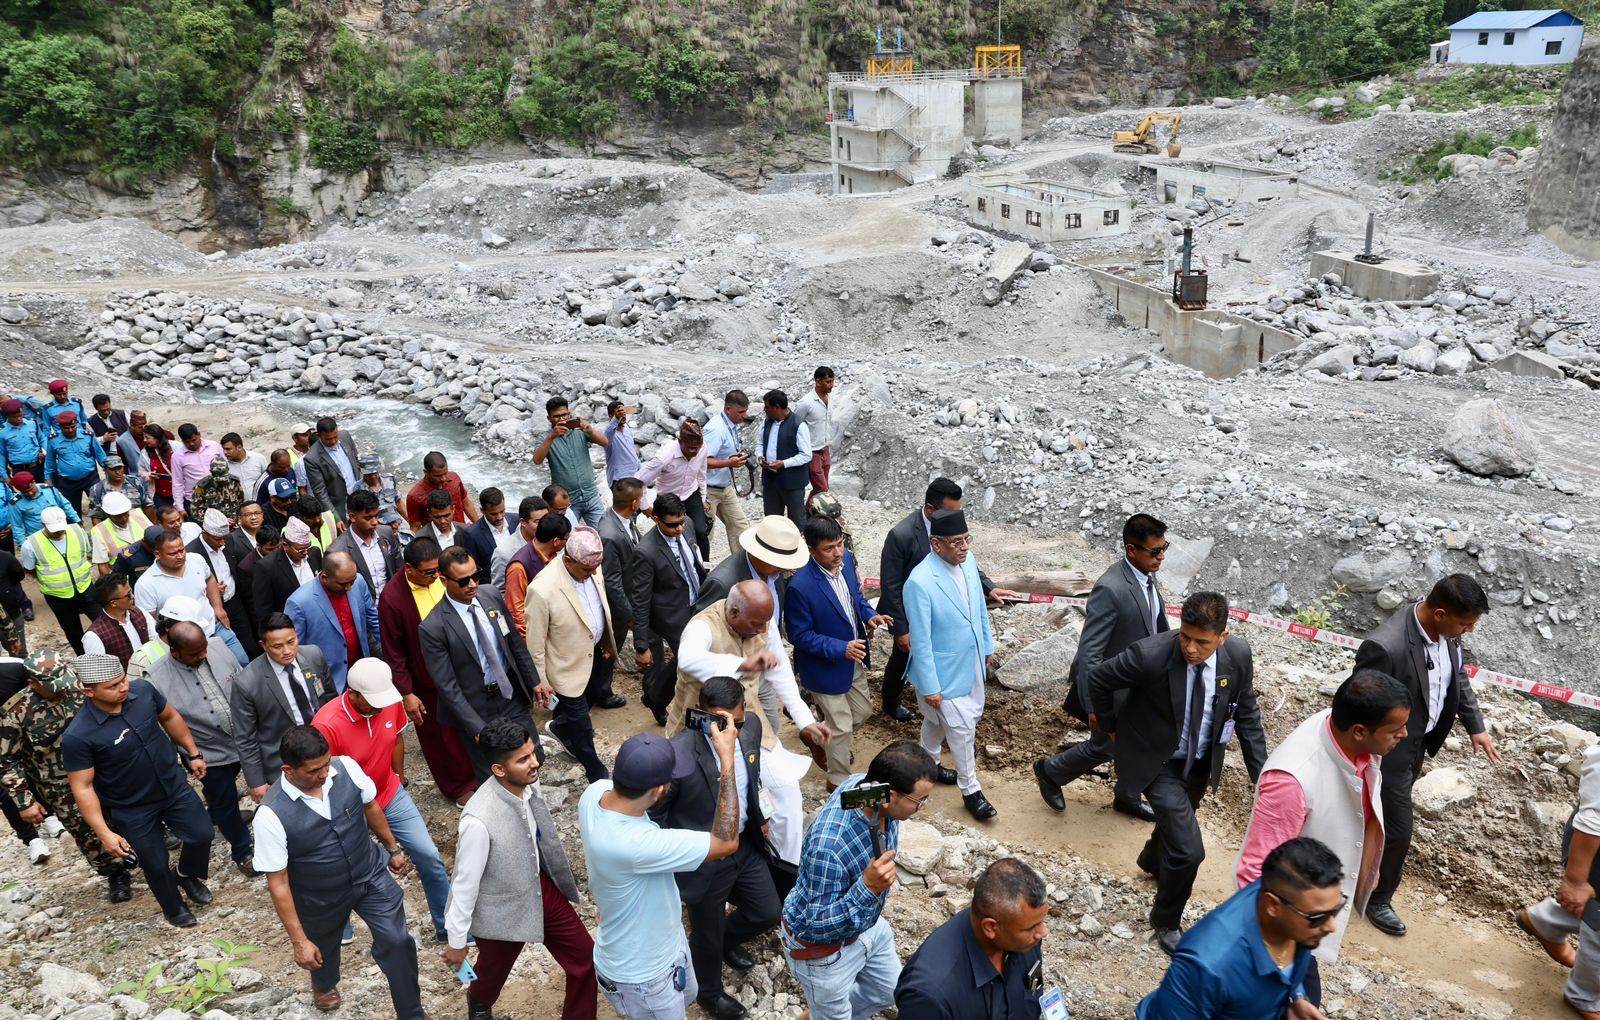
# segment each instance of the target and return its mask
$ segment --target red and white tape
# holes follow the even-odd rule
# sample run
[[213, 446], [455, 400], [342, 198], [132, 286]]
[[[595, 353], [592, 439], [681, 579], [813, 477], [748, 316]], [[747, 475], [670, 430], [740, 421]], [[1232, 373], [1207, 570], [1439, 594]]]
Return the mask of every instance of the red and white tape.
[[[1594, 710], [1600, 711], [1600, 696], [1467, 664], [1465, 668], [1469, 678], [1508, 688], [1536, 697]], [[1361, 644], [1360, 638], [1234, 607], [1229, 614], [1233, 620], [1264, 626], [1304, 640], [1333, 645], [1354, 650]], [[1027, 603], [1050, 603], [1082, 608], [1087, 604], [1087, 598], [1034, 593], [1018, 593], [1024, 595]], [[881, 583], [877, 577], [862, 578], [863, 588], [879, 588]], [[1181, 611], [1180, 606], [1166, 605], [1165, 610], [1168, 616], [1177, 617]]]

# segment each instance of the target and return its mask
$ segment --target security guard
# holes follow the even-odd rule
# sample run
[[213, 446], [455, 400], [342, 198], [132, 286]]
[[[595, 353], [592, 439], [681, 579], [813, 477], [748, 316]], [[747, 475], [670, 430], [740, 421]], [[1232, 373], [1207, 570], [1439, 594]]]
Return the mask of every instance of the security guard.
[[28, 415], [22, 401], [12, 398], [0, 403], [0, 413], [4, 420], [0, 422], [0, 466], [5, 466], [5, 474], [9, 476], [20, 471], [41, 472], [44, 465], [45, 452], [37, 420]]
[[83, 513], [83, 497], [100, 481], [99, 468], [106, 458], [104, 448], [91, 436], [79, 430], [79, 418], [75, 412], [67, 411], [57, 417], [58, 431], [46, 441], [46, 475], [72, 509]]
[[18, 557], [23, 568], [32, 572], [68, 643], [77, 654], [82, 654], [83, 619], [98, 616], [98, 610], [86, 596], [95, 575], [90, 559], [91, 545], [89, 537], [79, 525], [68, 523], [66, 512], [59, 507], [48, 507], [41, 515], [41, 528], [26, 538]]
[[0, 785], [16, 800], [24, 820], [36, 825], [52, 812], [70, 834], [93, 869], [108, 880], [110, 901], [125, 902], [131, 898], [131, 881], [127, 865], [107, 852], [76, 807], [61, 757], [60, 738], [83, 704], [74, 673], [52, 650], [33, 653], [23, 662], [27, 689], [8, 700], [0, 711]]
[[[213, 824], [179, 763], [179, 748], [189, 773], [201, 780], [207, 768], [185, 721], [160, 693], [145, 680], [129, 681], [120, 662], [111, 655], [82, 655], [73, 663], [87, 699], [62, 736], [62, 759], [77, 806], [101, 843], [112, 853], [130, 862], [137, 860], [168, 922], [183, 929], [198, 923], [179, 893], [201, 907], [213, 898], [204, 880], [208, 877]], [[163, 830], [170, 830], [181, 842], [177, 871], [171, 870]]]

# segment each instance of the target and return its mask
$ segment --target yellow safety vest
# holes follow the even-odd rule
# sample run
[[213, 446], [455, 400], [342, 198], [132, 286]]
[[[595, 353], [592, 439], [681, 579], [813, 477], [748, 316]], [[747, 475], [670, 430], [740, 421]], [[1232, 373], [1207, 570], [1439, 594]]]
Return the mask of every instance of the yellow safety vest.
[[36, 580], [42, 595], [58, 598], [71, 598], [76, 594], [87, 590], [92, 579], [92, 569], [88, 553], [88, 540], [81, 528], [75, 525], [68, 525], [65, 534], [66, 554], [58, 550], [42, 529], [27, 539], [33, 548]]
[[128, 533], [130, 537], [125, 541], [117, 536], [115, 526], [109, 517], [93, 527], [92, 535], [99, 538], [108, 552], [108, 560], [115, 560], [120, 551], [140, 540], [144, 531], [152, 524], [140, 509], [133, 509], [129, 515]]

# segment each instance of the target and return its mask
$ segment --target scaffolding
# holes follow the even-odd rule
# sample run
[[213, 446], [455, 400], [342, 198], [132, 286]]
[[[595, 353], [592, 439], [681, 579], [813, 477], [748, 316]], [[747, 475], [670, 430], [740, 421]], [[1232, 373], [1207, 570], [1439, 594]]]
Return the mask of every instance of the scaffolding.
[[1021, 49], [1020, 45], [995, 45], [976, 47], [973, 72], [975, 79], [1004, 78], [1022, 78], [1026, 70], [1022, 63]]

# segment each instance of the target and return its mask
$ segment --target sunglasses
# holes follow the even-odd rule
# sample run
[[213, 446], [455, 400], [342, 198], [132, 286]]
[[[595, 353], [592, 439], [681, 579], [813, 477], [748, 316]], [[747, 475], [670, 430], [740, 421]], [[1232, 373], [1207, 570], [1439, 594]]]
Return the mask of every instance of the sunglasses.
[[1134, 544], [1134, 547], [1149, 555], [1159, 558], [1165, 556], [1170, 548], [1170, 543], [1166, 543], [1158, 546], [1150, 547]]
[[1339, 905], [1333, 910], [1309, 913], [1302, 911], [1285, 898], [1277, 894], [1272, 893], [1285, 906], [1303, 919], [1312, 927], [1319, 927], [1326, 923], [1328, 919], [1334, 917], [1344, 910], [1349, 902], [1349, 896], [1342, 896]]
[[445, 583], [463, 588], [476, 586], [478, 582], [475, 575], [470, 574], [462, 578], [451, 578], [447, 576], [443, 578]]

